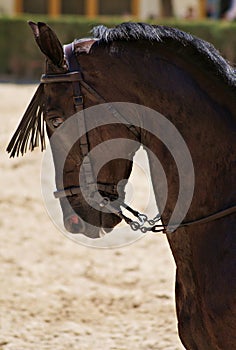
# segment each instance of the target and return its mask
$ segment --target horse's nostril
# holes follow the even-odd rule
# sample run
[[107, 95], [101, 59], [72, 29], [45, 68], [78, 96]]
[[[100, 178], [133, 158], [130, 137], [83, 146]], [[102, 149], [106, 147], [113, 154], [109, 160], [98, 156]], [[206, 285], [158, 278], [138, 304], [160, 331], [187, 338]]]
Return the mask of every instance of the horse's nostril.
[[68, 219], [70, 220], [72, 224], [79, 224], [79, 219], [77, 215], [73, 215]]
[[81, 220], [78, 216], [74, 214], [64, 220], [64, 225], [67, 231], [71, 233], [84, 233], [84, 226], [83, 220]]

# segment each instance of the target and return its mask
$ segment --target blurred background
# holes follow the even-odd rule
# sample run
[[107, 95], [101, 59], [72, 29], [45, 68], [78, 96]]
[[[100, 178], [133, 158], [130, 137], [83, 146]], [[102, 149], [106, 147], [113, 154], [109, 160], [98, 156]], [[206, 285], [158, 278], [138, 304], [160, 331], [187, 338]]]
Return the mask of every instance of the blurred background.
[[0, 0], [0, 46], [1, 50], [0, 65], [0, 80], [14, 79], [37, 80], [42, 71], [42, 57], [33, 41], [31, 32], [26, 23], [27, 20], [44, 21], [50, 24], [56, 31], [62, 43], [68, 43], [79, 37], [89, 36], [93, 26], [101, 23], [110, 26], [126, 21], [143, 21], [155, 24], [166, 24], [170, 26], [174, 26], [198, 36], [214, 44], [228, 60], [234, 63], [236, 59], [236, 0], [122, 0], [116, 1], [102, 0], [9, 0]]
[[1, 0], [1, 12], [5, 14], [13, 15], [25, 13], [46, 14], [53, 16], [57, 16], [65, 14], [83, 15], [89, 17], [95, 17], [101, 15], [109, 16], [111, 15], [132, 16], [144, 19], [159, 17], [171, 17], [173, 16], [185, 18], [194, 17], [203, 18], [208, 16], [217, 18], [226, 15], [227, 17], [227, 11], [234, 6], [234, 0], [150, 0], [121, 0], [117, 1], [103, 0], [27, 0], [11, 0], [7, 1]]

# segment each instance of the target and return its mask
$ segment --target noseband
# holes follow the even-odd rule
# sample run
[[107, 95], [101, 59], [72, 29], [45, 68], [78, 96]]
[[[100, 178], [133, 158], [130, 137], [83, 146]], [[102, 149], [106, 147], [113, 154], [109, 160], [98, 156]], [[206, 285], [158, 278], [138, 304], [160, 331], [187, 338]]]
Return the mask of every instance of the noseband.
[[[124, 196], [121, 195], [117, 196], [119, 189], [116, 184], [109, 184], [99, 183], [95, 180], [91, 161], [89, 157], [89, 142], [87, 134], [84, 113], [81, 113], [81, 136], [79, 141], [81, 153], [86, 160], [82, 164], [85, 175], [86, 187], [90, 194], [90, 196], [101, 208], [105, 207], [109, 211], [127, 222], [133, 231], [139, 230], [143, 233], [150, 231], [154, 233], [161, 232], [166, 233], [173, 232], [178, 228], [192, 226], [198, 224], [202, 224], [210, 222], [232, 214], [236, 212], [236, 205], [200, 219], [171, 226], [160, 224], [161, 218], [159, 214], [151, 220], [145, 215], [133, 209], [124, 202]], [[84, 81], [81, 72], [81, 68], [77, 60], [73, 43], [64, 46], [65, 58], [68, 64], [69, 72], [64, 74], [54, 74], [56, 75], [43, 74], [41, 78], [41, 83], [47, 84], [54, 83], [63, 83], [67, 82], [72, 84], [73, 90], [73, 102], [76, 113], [84, 111], [84, 105], [83, 96], [81, 90], [81, 86], [96, 98], [99, 104], [106, 103], [106, 107], [109, 111], [116, 118], [118, 122], [124, 125], [132, 132], [136, 139], [140, 140], [140, 136], [135, 127], [127, 121], [127, 119], [121, 114], [110, 104], [92, 87]], [[81, 186], [75, 186], [64, 189], [55, 191], [54, 196], [59, 199], [76, 195], [81, 193]], [[134, 221], [123, 214], [122, 207], [130, 212], [139, 221]], [[101, 197], [101, 193], [105, 196]]]

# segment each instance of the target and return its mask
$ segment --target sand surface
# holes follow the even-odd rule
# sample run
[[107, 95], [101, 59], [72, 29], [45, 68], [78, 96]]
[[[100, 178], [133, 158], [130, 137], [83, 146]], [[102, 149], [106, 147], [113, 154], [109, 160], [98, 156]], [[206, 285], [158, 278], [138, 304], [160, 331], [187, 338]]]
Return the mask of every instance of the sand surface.
[[[4, 150], [35, 90], [35, 85], [22, 85], [0, 84], [1, 137], [0, 142], [1, 171], [0, 176], [1, 191], [0, 204], [0, 230], [1, 236], [0, 267], [0, 313], [1, 317], [0, 346], [1, 350], [128, 350], [146, 350], [150, 349], [169, 350], [179, 350], [183, 349], [178, 337], [174, 298], [174, 280], [175, 268], [173, 259], [165, 237], [148, 235], [134, 243], [118, 249], [96, 249], [77, 244], [66, 237], [56, 228], [47, 213], [41, 193], [40, 177], [42, 160], [42, 155], [39, 150], [20, 158], [10, 160]], [[136, 180], [138, 203], [144, 202], [147, 191], [143, 186], [144, 181], [139, 176]]]

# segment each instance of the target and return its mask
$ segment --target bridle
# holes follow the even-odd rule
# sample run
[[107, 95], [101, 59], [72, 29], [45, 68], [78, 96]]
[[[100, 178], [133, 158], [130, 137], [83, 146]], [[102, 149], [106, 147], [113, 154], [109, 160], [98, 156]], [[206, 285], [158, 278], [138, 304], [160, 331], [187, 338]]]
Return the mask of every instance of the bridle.
[[[63, 83], [68, 82], [72, 84], [73, 90], [73, 100], [75, 111], [76, 113], [80, 112], [81, 116], [80, 131], [82, 135], [79, 140], [79, 144], [82, 157], [87, 159], [81, 165], [85, 174], [85, 182], [86, 190], [90, 193], [92, 198], [101, 208], [106, 207], [107, 210], [115, 214], [128, 223], [132, 227], [136, 229], [135, 223], [123, 213], [121, 207], [123, 207], [139, 219], [140, 223], [144, 223], [146, 216], [133, 209], [124, 202], [124, 198], [119, 190], [119, 185], [113, 184], [106, 184], [97, 182], [94, 176], [92, 164], [89, 155], [89, 142], [86, 130], [86, 126], [84, 113], [82, 113], [84, 109], [84, 102], [81, 87], [82, 86], [94, 96], [99, 103], [106, 103], [106, 101], [89, 85], [83, 79], [80, 66], [76, 58], [74, 47], [74, 43], [63, 46], [64, 48], [65, 58], [67, 62], [69, 71], [68, 73], [52, 75], [48, 74], [43, 74], [41, 78], [41, 83], [45, 84], [56, 83]], [[110, 104], [106, 104], [106, 108], [112, 113], [119, 123], [123, 123], [135, 137], [137, 139], [139, 139], [139, 134], [134, 126], [129, 124], [125, 117], [120, 113]], [[81, 193], [81, 186], [74, 186], [53, 192], [56, 199], [73, 196]], [[105, 194], [105, 196], [101, 197], [100, 193]], [[119, 198], [117, 198], [117, 193], [119, 193]]]
[[[64, 46], [64, 52], [68, 67], [69, 72], [62, 74], [43, 74], [41, 78], [41, 83], [45, 84], [56, 83], [71, 83], [73, 88], [73, 102], [76, 113], [81, 112], [81, 135], [79, 142], [82, 157], [87, 159], [82, 164], [83, 170], [85, 174], [85, 185], [90, 193], [93, 201], [97, 203], [101, 208], [105, 208], [110, 212], [116, 215], [126, 221], [134, 232], [139, 230], [143, 233], [150, 232], [156, 233], [161, 232], [165, 233], [174, 232], [177, 228], [188, 227], [198, 224], [202, 224], [210, 222], [232, 214], [236, 212], [236, 205], [200, 219], [170, 226], [160, 223], [161, 217], [159, 214], [152, 219], [148, 219], [147, 215], [140, 213], [132, 208], [124, 202], [124, 196], [120, 195], [117, 199], [118, 187], [116, 184], [106, 184], [97, 182], [94, 177], [92, 164], [89, 155], [89, 142], [86, 130], [85, 116], [83, 112], [84, 108], [84, 102], [81, 90], [81, 86], [94, 96], [98, 103], [106, 104], [106, 108], [112, 113], [119, 123], [124, 124], [140, 143], [140, 136], [136, 128], [128, 122], [126, 118], [120, 113], [110, 104], [92, 87], [84, 81], [81, 71], [81, 68], [76, 57], [75, 47], [74, 42]], [[66, 197], [74, 196], [81, 193], [81, 186], [76, 186], [54, 191], [55, 198], [60, 199]], [[122, 213], [122, 207], [130, 212], [138, 221], [133, 220]], [[102, 197], [100, 193], [104, 195]]]

